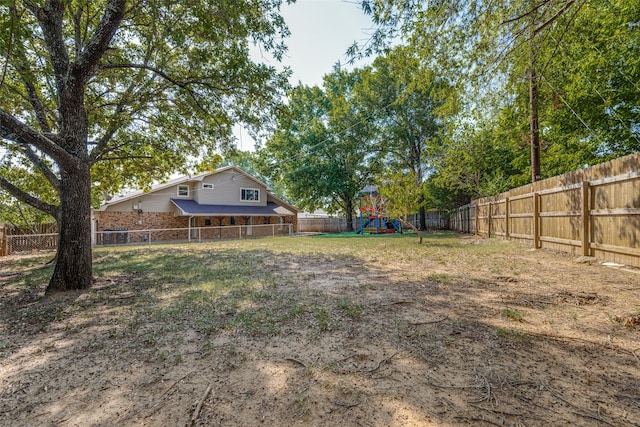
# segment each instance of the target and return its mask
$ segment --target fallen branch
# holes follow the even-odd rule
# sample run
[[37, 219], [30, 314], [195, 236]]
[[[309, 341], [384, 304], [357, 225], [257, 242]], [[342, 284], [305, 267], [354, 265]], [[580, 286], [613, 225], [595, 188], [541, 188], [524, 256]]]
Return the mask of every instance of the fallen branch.
[[339, 406], [347, 408], [351, 408], [359, 405], [360, 403], [361, 402], [351, 403], [345, 403], [334, 401], [333, 403], [337, 406]]
[[388, 306], [402, 304], [411, 304], [415, 303], [415, 301], [407, 300], [399, 300], [401, 301], [397, 301], [385, 304], [381, 304], [381, 306]]
[[285, 360], [301, 366], [304, 368], [307, 368], [306, 364], [294, 358], [286, 358]]
[[343, 362], [351, 358], [355, 357], [359, 355], [359, 353], [355, 353], [341, 359], [339, 359], [334, 363], [338, 363]]
[[174, 387], [179, 383], [184, 380], [187, 376], [191, 375], [194, 371], [190, 371], [192, 372], [189, 372], [176, 381], [164, 392], [160, 395], [160, 399], [164, 396]]
[[396, 352], [391, 355], [390, 356], [379, 361], [376, 367], [370, 370], [366, 371], [366, 373], [370, 373], [374, 372], [380, 368], [383, 363], [386, 363], [392, 359], [397, 353], [398, 352]]
[[474, 389], [481, 388], [485, 387], [483, 385], [467, 386], [463, 386], [445, 385], [433, 383], [427, 383], [430, 385], [437, 388], [450, 389]]
[[170, 386], [159, 396], [158, 400], [159, 400], [151, 409], [149, 413], [144, 416], [145, 419], [150, 417], [156, 413], [163, 405], [163, 401], [162, 400], [165, 395], [170, 391], [178, 384], [182, 381], [188, 376], [194, 373], [196, 371], [191, 371], [183, 376], [177, 380]]
[[439, 323], [448, 319], [449, 318], [445, 316], [443, 318], [431, 321], [419, 322], [408, 322], [408, 325], [415, 326], [428, 324], [432, 324]]
[[198, 403], [191, 418], [191, 426], [195, 425], [196, 422], [198, 418], [204, 402], [208, 396], [211, 391], [212, 387], [212, 386], [210, 383], [204, 394]]
[[549, 388], [547, 388], [551, 395], [564, 402], [571, 407], [577, 410], [572, 412], [573, 414], [598, 421], [604, 423], [613, 427], [616, 425], [597, 415], [592, 414], [580, 407], [569, 401], [565, 399], [557, 392]]
[[469, 403], [478, 403], [482, 402], [486, 400], [490, 400], [490, 399], [492, 395], [491, 385], [489, 381], [482, 374], [481, 377], [484, 383], [484, 387], [486, 392], [484, 396], [482, 398], [474, 400], [469, 401]]

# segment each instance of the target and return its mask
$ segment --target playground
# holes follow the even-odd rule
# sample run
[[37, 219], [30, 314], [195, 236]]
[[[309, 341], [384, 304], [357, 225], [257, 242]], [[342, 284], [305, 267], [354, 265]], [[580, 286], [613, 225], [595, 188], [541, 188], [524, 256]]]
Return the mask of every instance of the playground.
[[372, 185], [368, 185], [358, 192], [359, 205], [359, 217], [360, 227], [356, 230], [356, 234], [365, 234], [365, 233], [377, 235], [384, 234], [402, 233], [401, 223], [396, 219], [388, 217], [385, 210], [384, 201], [378, 193], [377, 188]]
[[607, 267], [598, 262], [579, 263], [566, 254], [542, 250], [534, 251], [511, 242], [447, 233], [429, 233], [421, 246], [409, 233], [360, 238], [323, 236], [235, 241], [201, 244], [100, 248], [94, 252], [95, 285], [89, 291], [43, 296], [50, 270], [48, 255], [0, 258], [0, 426], [58, 425], [233, 426], [461, 426], [530, 425], [637, 426], [640, 419], [640, 331], [640, 274], [635, 269]]

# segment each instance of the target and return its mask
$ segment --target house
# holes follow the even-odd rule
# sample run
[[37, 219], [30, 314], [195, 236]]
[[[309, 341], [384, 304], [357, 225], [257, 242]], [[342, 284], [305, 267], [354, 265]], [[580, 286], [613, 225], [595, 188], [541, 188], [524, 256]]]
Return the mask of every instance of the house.
[[112, 198], [93, 212], [94, 244], [129, 243], [152, 241], [189, 240], [201, 240], [287, 234], [297, 231], [297, 209], [271, 193], [267, 185], [236, 166], [227, 166], [212, 172], [178, 178], [152, 187], [150, 192], [136, 191]]

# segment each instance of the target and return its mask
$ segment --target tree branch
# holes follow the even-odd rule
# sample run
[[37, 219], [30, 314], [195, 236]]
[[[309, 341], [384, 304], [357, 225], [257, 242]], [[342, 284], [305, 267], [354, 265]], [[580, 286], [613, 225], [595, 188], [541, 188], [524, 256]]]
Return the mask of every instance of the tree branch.
[[68, 53], [65, 48], [65, 43], [62, 30], [62, 26], [65, 6], [63, 2], [56, 0], [48, 0], [44, 8], [39, 7], [30, 2], [26, 3], [39, 22], [42, 29], [45, 41], [51, 60], [55, 76], [56, 84], [58, 95], [62, 93], [65, 87], [70, 64]]
[[552, 23], [563, 14], [574, 4], [575, 0], [569, 0], [565, 5], [565, 6], [558, 11], [555, 15], [550, 18], [545, 22], [535, 29], [533, 33], [534, 36], [538, 35], [543, 29]]
[[56, 190], [60, 191], [60, 181], [53, 171], [49, 167], [33, 150], [29, 145], [25, 144], [21, 144], [21, 148], [28, 159], [42, 172], [45, 177], [51, 184]]
[[108, 48], [112, 39], [120, 25], [121, 22], [124, 17], [125, 8], [127, 0], [109, 0], [105, 8], [105, 12], [92, 37], [79, 57], [77, 61], [77, 67], [76, 71], [78, 76], [81, 77], [83, 82], [86, 82], [97, 68], [100, 60]]
[[34, 197], [20, 189], [4, 178], [0, 176], [0, 188], [2, 188], [18, 200], [46, 213], [57, 219], [59, 211], [59, 206], [48, 204], [39, 199]]
[[[115, 133], [122, 126], [114, 125], [115, 119], [123, 112], [125, 107], [130, 99], [130, 96], [133, 92], [138, 78], [142, 78], [145, 69], [141, 68], [137, 78], [133, 79], [123, 94], [120, 100], [117, 104], [111, 120], [107, 129], [103, 135], [98, 141], [95, 148], [91, 153], [91, 162], [93, 163], [100, 159], [106, 152], [108, 144]], [[153, 50], [150, 43], [145, 54], [144, 65], [147, 66]]]
[[105, 69], [142, 69], [150, 71], [161, 77], [161, 78], [182, 89], [185, 90], [194, 101], [200, 110], [207, 111], [200, 102], [196, 93], [190, 86], [198, 84], [212, 90], [227, 91], [233, 89], [228, 87], [217, 87], [204, 81], [181, 81], [174, 78], [162, 70], [147, 64], [123, 63], [118, 64], [113, 63], [101, 64], [101, 67]]
[[74, 157], [61, 147], [56, 144], [50, 139], [15, 118], [0, 108], [0, 137], [22, 144], [32, 145], [46, 154], [50, 156], [66, 169], [73, 169], [77, 166], [77, 161]]
[[527, 17], [532, 14], [534, 13], [543, 6], [549, 3], [550, 0], [544, 0], [544, 1], [526, 12], [525, 13], [513, 18], [508, 19], [501, 22], [502, 25], [515, 22]]

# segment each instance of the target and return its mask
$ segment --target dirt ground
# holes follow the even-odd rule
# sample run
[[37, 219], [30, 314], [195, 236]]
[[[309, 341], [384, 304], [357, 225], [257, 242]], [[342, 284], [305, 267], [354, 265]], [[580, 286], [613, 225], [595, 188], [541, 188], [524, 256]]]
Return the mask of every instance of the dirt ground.
[[[111, 279], [100, 279], [91, 291], [43, 298], [42, 288], [29, 291], [2, 288], [0, 300], [0, 402], [0, 426], [261, 426], [486, 426], [640, 426], [640, 275], [637, 270], [607, 267], [598, 262], [577, 263], [574, 257], [544, 250], [533, 251], [506, 243], [510, 249], [489, 251], [490, 262], [475, 258], [444, 259], [436, 256], [394, 259], [365, 258], [354, 264], [353, 258], [325, 260], [317, 257], [293, 257], [286, 261], [264, 260], [278, 280], [277, 293], [298, 292], [308, 307], [274, 334], [249, 334], [229, 328], [209, 335], [192, 329], [169, 331], [181, 337], [161, 354], [141, 351], [119, 328], [119, 305], [134, 297], [129, 289]], [[40, 329], [18, 327], [16, 317], [26, 307], [45, 307], [70, 298], [77, 304], [103, 291], [101, 304], [92, 304], [90, 312], [65, 313], [64, 320], [48, 322]], [[10, 260], [0, 260], [0, 284], [11, 280]], [[460, 245], [497, 245], [493, 240], [462, 238]], [[154, 341], [154, 324], [148, 324], [145, 340]]]

